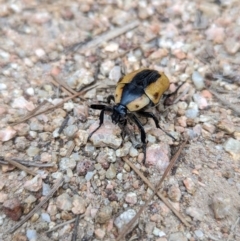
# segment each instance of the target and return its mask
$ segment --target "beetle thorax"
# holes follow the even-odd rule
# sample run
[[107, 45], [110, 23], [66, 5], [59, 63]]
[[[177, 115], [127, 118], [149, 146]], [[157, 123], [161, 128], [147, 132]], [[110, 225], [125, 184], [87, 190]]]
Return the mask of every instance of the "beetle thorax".
[[112, 122], [115, 124], [124, 122], [126, 118], [127, 113], [127, 109], [126, 106], [119, 104], [115, 105], [113, 108], [113, 112], [111, 118], [112, 116]]

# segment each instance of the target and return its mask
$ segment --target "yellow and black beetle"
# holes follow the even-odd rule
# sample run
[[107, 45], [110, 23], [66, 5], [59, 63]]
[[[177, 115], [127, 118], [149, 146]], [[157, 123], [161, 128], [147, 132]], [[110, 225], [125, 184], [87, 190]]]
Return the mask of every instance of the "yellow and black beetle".
[[[111, 99], [115, 100], [115, 105], [111, 106], [100, 104], [94, 104], [90, 106], [93, 109], [97, 109], [101, 111], [99, 118], [100, 122], [98, 127], [88, 136], [88, 141], [94, 133], [100, 128], [103, 123], [104, 119], [104, 112], [107, 111], [112, 112], [111, 118], [114, 124], [120, 124], [125, 126], [127, 122], [127, 118], [129, 118], [136, 123], [141, 133], [141, 140], [143, 144], [144, 162], [146, 158], [146, 134], [143, 127], [137, 116], [132, 112], [136, 112], [140, 115], [154, 120], [156, 127], [162, 129], [159, 125], [156, 117], [153, 113], [144, 111], [145, 108], [156, 105], [159, 103], [161, 97], [166, 90], [168, 90], [170, 84], [169, 80], [165, 74], [151, 69], [141, 69], [128, 74], [123, 77], [118, 81], [117, 86], [115, 92], [115, 96], [108, 96], [108, 103], [110, 103]], [[174, 139], [173, 137], [164, 131], [168, 135]]]

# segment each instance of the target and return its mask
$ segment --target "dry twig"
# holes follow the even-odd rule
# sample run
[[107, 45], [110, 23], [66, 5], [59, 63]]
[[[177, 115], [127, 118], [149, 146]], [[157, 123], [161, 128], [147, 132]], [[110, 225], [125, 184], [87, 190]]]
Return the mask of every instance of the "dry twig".
[[[85, 94], [87, 91], [92, 89], [96, 87], [98, 85], [96, 84], [92, 86], [91, 86], [83, 91], [80, 92], [64, 99], [63, 101], [56, 105], [52, 107], [48, 108], [45, 110], [37, 112], [38, 113], [31, 114], [16, 122], [11, 124], [11, 126], [14, 126], [23, 122], [32, 118], [41, 114], [46, 113], [55, 109], [62, 106], [63, 104], [69, 100], [73, 99], [77, 97], [81, 98], [82, 100], [86, 100], [82, 97], [80, 97], [80, 96]], [[37, 107], [38, 109], [40, 108], [38, 107]]]
[[75, 220], [74, 227], [72, 235], [71, 241], [76, 241], [77, 239], [77, 235], [78, 229], [80, 218], [80, 214], [78, 214]]
[[124, 27], [115, 28], [105, 33], [90, 41], [85, 44], [78, 46], [76, 46], [75, 50], [79, 50], [80, 51], [84, 50], [85, 51], [92, 48], [96, 48], [96, 47], [101, 45], [106, 42], [119, 36], [132, 29], [137, 27], [140, 23], [137, 19], [136, 21], [130, 22], [130, 23], [123, 26]]
[[51, 191], [49, 193], [35, 208], [30, 212], [20, 221], [14, 226], [7, 231], [6, 234], [12, 233], [14, 232], [20, 227], [29, 219], [31, 218], [34, 213], [38, 211], [38, 209], [40, 209], [53, 195], [59, 188], [63, 183], [63, 179], [61, 177], [55, 184]]
[[[25, 166], [31, 167], [35, 167], [44, 168], [52, 167], [55, 165], [52, 163], [43, 163], [28, 161], [21, 160], [14, 158], [12, 158], [10, 159], [21, 164]], [[5, 161], [3, 157], [0, 157], [0, 164], [4, 165], [8, 165], [9, 163], [10, 162]]]
[[216, 92], [212, 89], [210, 88], [209, 90], [219, 101], [227, 107], [231, 109], [237, 116], [240, 116], [240, 112], [238, 108], [232, 104], [226, 101], [226, 99], [222, 97]]
[[58, 225], [57, 225], [51, 229], [45, 232], [46, 234], [52, 232], [57, 229], [68, 224], [75, 222], [76, 217], [75, 219], [74, 217], [74, 219], [72, 219]]
[[[173, 157], [170, 163], [164, 173], [158, 184], [155, 189], [154, 187], [141, 173], [132, 163], [125, 158], [123, 158], [126, 163], [135, 171], [150, 188], [154, 191], [152, 195], [144, 205], [140, 208], [138, 212], [134, 217], [123, 229], [120, 233], [117, 239], [117, 241], [123, 240], [123, 239], [132, 229], [133, 228], [136, 221], [140, 216], [143, 211], [156, 194], [160, 197], [161, 201], [162, 199], [163, 201], [161, 193], [159, 192], [158, 191], [168, 173], [172, 168], [180, 154], [182, 150], [185, 146], [187, 142], [187, 139], [180, 147], [179, 149]], [[167, 202], [168, 204], [165, 203], [174, 213], [186, 226], [190, 226], [190, 225], [179, 212], [172, 207], [170, 208], [169, 206], [169, 202], [164, 198]]]
[[19, 168], [19, 169], [24, 171], [29, 174], [35, 176], [37, 175], [37, 173], [28, 168], [21, 164], [17, 162], [6, 157], [3, 159], [9, 163], [7, 164], [10, 164], [14, 166]]
[[63, 92], [64, 92], [69, 96], [70, 96], [77, 93], [78, 92], [74, 91], [64, 84], [59, 81], [56, 77], [52, 75], [53, 79], [52, 77], [50, 81], [52, 82], [52, 85], [53, 83], [56, 87], [60, 87]]

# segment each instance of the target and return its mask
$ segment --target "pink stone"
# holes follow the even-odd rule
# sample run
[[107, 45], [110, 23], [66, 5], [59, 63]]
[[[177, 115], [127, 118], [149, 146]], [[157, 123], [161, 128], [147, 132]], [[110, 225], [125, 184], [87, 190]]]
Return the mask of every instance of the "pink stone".
[[3, 204], [3, 210], [5, 214], [13, 220], [16, 221], [18, 221], [22, 215], [22, 207], [20, 201], [16, 198], [12, 198], [14, 199], [6, 200]]
[[224, 28], [220, 27], [215, 26], [217, 25], [213, 25], [208, 29], [207, 29], [205, 33], [206, 35], [208, 40], [213, 40], [214, 43], [219, 44], [223, 43], [225, 35]]
[[132, 205], [137, 203], [137, 197], [136, 193], [132, 192], [130, 192], [126, 194], [125, 201], [130, 204], [132, 204]]
[[193, 194], [195, 193], [196, 189], [195, 185], [191, 178], [187, 178], [183, 180], [183, 182], [188, 192], [188, 193]]
[[146, 165], [149, 165], [154, 166], [160, 171], [164, 171], [167, 167], [169, 163], [169, 147], [167, 144], [161, 143], [159, 144], [154, 144], [147, 148], [146, 155]]
[[105, 230], [99, 228], [94, 231], [96, 238], [102, 240], [104, 237], [106, 233]]
[[9, 126], [4, 129], [0, 130], [0, 141], [4, 142], [10, 140], [15, 137], [17, 132], [11, 127]]
[[41, 179], [40, 175], [36, 175], [35, 177], [30, 180], [26, 181], [24, 185], [24, 187], [25, 189], [30, 191], [35, 192], [39, 191], [42, 187], [42, 177]]
[[12, 107], [15, 108], [27, 109], [28, 111], [32, 111], [35, 107], [34, 105], [31, 101], [27, 101], [24, 97], [20, 96], [22, 97], [19, 97], [15, 99], [14, 100], [12, 104]]
[[186, 54], [181, 50], [179, 49], [177, 49], [173, 51], [173, 55], [177, 58], [181, 60], [185, 59], [186, 58]]
[[0, 203], [2, 203], [7, 200], [8, 196], [9, 195], [3, 192], [0, 192]]

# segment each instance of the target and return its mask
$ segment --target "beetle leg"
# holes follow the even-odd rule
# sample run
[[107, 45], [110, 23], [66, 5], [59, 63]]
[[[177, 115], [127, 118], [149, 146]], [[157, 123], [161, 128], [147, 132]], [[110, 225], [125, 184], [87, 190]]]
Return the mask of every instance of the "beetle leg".
[[113, 95], [109, 95], [107, 98], [107, 103], [110, 104], [112, 99], [113, 102], [114, 100], [115, 102], [115, 99]]
[[112, 111], [112, 108], [108, 106], [104, 105], [93, 104], [95, 105], [90, 105], [90, 108], [95, 109], [101, 110], [99, 118], [99, 125], [94, 131], [89, 134], [87, 141], [88, 141], [95, 132], [100, 128], [103, 123], [104, 119], [104, 111]]
[[127, 130], [126, 132], [127, 128], [127, 124], [126, 126], [127, 122], [127, 119], [123, 120], [120, 124], [119, 122], [119, 127], [120, 127], [122, 131], [121, 134], [122, 139], [124, 139], [125, 135], [126, 137]]
[[156, 127], [162, 130], [163, 132], [174, 140], [176, 141], [176, 140], [172, 135], [168, 133], [159, 126], [161, 125], [159, 125], [157, 117], [152, 113], [150, 112], [138, 111], [137, 113], [143, 116], [148, 118], [152, 118], [154, 120]]
[[141, 140], [143, 145], [142, 146], [143, 151], [144, 155], [143, 163], [145, 164], [146, 158], [146, 144], [147, 146], [146, 139], [146, 134], [142, 124], [137, 117], [133, 114], [129, 116], [131, 117], [131, 119], [135, 122], [139, 129], [141, 133]]

